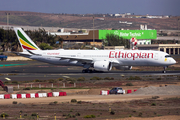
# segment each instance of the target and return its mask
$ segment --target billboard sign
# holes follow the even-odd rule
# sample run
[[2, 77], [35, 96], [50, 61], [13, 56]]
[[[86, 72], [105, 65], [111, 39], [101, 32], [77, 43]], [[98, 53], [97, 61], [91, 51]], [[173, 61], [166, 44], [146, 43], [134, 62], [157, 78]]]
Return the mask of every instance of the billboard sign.
[[112, 34], [117, 35], [120, 37], [124, 38], [125, 39], [132, 39], [130, 38], [135, 37], [137, 39], [156, 39], [157, 37], [157, 31], [155, 30], [99, 30], [99, 39], [106, 39], [106, 35], [108, 34]]

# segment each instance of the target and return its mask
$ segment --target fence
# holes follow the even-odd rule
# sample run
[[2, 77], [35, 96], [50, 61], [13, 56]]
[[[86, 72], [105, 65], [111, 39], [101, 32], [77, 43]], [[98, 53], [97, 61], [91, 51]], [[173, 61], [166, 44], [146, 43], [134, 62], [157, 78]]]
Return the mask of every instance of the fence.
[[[17, 87], [18, 89], [23, 88], [64, 88], [73, 87], [77, 87], [76, 83], [72, 84], [68, 84], [64, 83], [63, 84], [55, 83], [35, 83], [31, 84], [18, 84]], [[82, 84], [77, 85], [80, 87], [81, 85]], [[16, 87], [16, 85], [12, 85], [15, 87]]]
[[[120, 82], [116, 82], [112, 83], [112, 82], [110, 83], [72, 83], [74, 84], [66, 83], [38, 83], [28, 84], [30, 83], [26, 84], [18, 84], [17, 87], [18, 89], [22, 87], [25, 88], [29, 87], [30, 88], [68, 88], [77, 87], [75, 88], [82, 87], [86, 87], [84, 86], [93, 87], [109, 87], [116, 86], [120, 86], [124, 83]], [[15, 85], [12, 86], [16, 87]]]
[[0, 99], [10, 99], [10, 98], [14, 99], [29, 98], [36, 98], [51, 97], [66, 96], [67, 95], [66, 92], [52, 92], [48, 93], [34, 93], [20, 94], [0, 94]]

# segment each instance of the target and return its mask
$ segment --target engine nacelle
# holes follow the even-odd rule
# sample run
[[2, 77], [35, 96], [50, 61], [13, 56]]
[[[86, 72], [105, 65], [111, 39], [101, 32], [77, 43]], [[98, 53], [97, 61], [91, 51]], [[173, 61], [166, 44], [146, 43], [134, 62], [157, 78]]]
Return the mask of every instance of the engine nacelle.
[[110, 71], [112, 68], [112, 63], [108, 61], [96, 61], [94, 64], [94, 69], [98, 71]]
[[132, 66], [117, 66], [114, 68], [121, 70], [131, 70], [132, 68]]

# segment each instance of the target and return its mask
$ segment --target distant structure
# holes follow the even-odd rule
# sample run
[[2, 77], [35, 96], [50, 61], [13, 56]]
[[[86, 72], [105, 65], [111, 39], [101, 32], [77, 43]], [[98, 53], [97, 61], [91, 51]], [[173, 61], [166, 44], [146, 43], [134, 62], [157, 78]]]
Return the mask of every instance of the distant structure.
[[137, 46], [137, 39], [135, 38], [131, 38], [130, 41], [130, 49], [131, 49], [133, 50], [138, 49]]
[[147, 25], [140, 25], [140, 30], [147, 30]]

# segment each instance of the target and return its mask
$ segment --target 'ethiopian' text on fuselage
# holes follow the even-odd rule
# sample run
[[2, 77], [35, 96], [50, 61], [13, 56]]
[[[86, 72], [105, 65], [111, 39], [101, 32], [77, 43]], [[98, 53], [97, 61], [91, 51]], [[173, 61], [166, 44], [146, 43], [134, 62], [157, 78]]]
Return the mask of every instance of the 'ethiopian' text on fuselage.
[[141, 59], [146, 58], [153, 58], [153, 53], [139, 52], [129, 52], [115, 51], [110, 51], [109, 56], [109, 58], [129, 58], [129, 59], [133, 58], [134, 61], [136, 58], [143, 58]]

